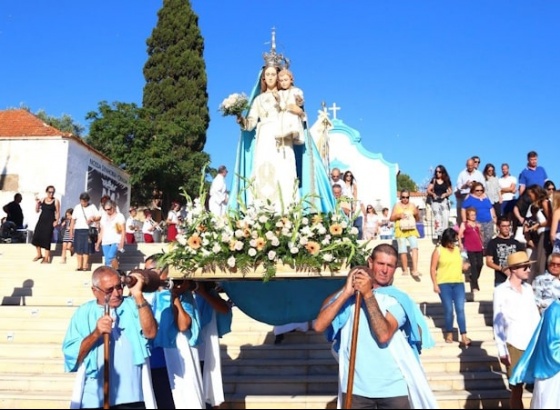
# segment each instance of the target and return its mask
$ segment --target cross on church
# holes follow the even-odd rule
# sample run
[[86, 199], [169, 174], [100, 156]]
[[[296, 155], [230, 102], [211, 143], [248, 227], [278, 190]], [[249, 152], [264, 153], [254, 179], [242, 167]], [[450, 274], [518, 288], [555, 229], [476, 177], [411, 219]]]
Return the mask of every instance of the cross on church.
[[336, 103], [333, 103], [332, 107], [328, 108], [329, 111], [330, 109], [333, 113], [333, 119], [337, 119], [336, 113], [338, 112], [336, 111], [341, 109], [341, 108], [336, 106]]

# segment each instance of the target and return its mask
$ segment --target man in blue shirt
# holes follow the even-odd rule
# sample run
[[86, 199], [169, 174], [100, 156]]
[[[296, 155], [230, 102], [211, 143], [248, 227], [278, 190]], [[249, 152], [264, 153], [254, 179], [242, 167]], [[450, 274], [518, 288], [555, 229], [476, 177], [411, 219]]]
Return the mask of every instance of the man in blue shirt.
[[429, 339], [429, 331], [419, 311], [412, 300], [404, 293], [391, 286], [397, 265], [397, 251], [389, 244], [380, 244], [374, 248], [366, 266], [355, 267], [350, 272], [343, 288], [334, 295], [326, 300], [314, 324], [314, 329], [319, 332], [327, 331], [327, 337], [331, 340], [336, 340], [336, 348], [341, 369], [339, 383], [342, 397], [338, 399], [345, 403], [348, 383], [352, 333], [355, 304], [354, 296], [358, 291], [363, 299], [355, 353], [356, 360], [352, 393], [352, 408], [393, 408], [398, 409], [421, 408], [435, 408], [437, 404], [420, 365], [418, 354], [424, 338]]
[[519, 181], [519, 196], [521, 196], [527, 187], [536, 184], [543, 187], [545, 182], [548, 178], [547, 174], [545, 170], [542, 166], [537, 166], [538, 158], [538, 154], [534, 151], [530, 151], [527, 155], [527, 166], [520, 174], [518, 179]]

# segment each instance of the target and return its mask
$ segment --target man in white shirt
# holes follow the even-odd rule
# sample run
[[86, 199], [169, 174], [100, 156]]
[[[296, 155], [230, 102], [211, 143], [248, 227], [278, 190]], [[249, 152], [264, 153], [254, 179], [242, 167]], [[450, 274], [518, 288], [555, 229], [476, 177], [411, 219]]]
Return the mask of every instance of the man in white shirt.
[[469, 158], [466, 163], [466, 168], [460, 172], [458, 177], [455, 191], [457, 214], [457, 224], [459, 227], [462, 222], [461, 213], [463, 201], [468, 195], [474, 182], [479, 182], [485, 186], [485, 180], [483, 174], [477, 170], [473, 158]]
[[209, 194], [209, 200], [208, 204], [210, 212], [217, 216], [221, 216], [226, 213], [228, 198], [228, 193], [225, 180], [225, 176], [227, 175], [228, 171], [225, 165], [220, 165], [218, 169], [218, 173], [212, 182]]
[[[494, 337], [496, 341], [500, 362], [506, 366], [508, 379], [512, 376], [512, 371], [526, 349], [541, 317], [535, 301], [532, 286], [524, 282], [529, 278], [530, 266], [534, 261], [530, 261], [526, 251], [519, 251], [508, 256], [505, 270], [509, 272], [509, 277], [506, 281], [495, 288], [493, 302], [493, 323]], [[523, 383], [511, 385], [510, 408], [515, 409], [523, 408], [522, 398], [523, 392]]]
[[516, 201], [515, 196], [517, 181], [516, 177], [512, 176], [509, 170], [509, 166], [506, 162], [501, 165], [502, 175], [498, 180], [499, 185], [502, 198], [501, 211], [501, 215], [508, 216], [510, 220], [512, 219], [513, 211], [514, 206]]

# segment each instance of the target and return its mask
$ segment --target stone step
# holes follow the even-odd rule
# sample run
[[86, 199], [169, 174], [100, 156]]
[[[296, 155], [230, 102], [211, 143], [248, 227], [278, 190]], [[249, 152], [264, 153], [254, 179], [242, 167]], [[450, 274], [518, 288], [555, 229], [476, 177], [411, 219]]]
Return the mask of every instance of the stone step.
[[0, 409], [65, 409], [70, 407], [70, 393], [66, 391], [61, 391], [54, 389], [48, 392], [42, 391], [25, 391], [24, 395], [21, 390], [8, 390], [4, 391], [0, 390]]
[[64, 373], [44, 374], [38, 375], [34, 373], [2, 373], [0, 376], [0, 392], [12, 391], [29, 392], [27, 391], [43, 392], [56, 391], [61, 392], [66, 391], [69, 397], [72, 390], [75, 377], [75, 373]]

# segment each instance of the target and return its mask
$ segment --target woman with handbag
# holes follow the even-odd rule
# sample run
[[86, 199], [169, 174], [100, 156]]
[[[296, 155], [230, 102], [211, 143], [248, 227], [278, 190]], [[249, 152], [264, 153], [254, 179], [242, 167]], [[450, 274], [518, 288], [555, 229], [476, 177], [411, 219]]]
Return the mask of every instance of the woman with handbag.
[[80, 203], [74, 207], [72, 215], [72, 222], [70, 228], [70, 236], [74, 241], [74, 249], [77, 259], [77, 271], [90, 271], [89, 256], [92, 252], [92, 248], [97, 240], [97, 229], [95, 225], [101, 218], [101, 217], [95, 205], [90, 203], [90, 195], [86, 192], [82, 192], [79, 197]]
[[420, 280], [420, 275], [418, 272], [418, 245], [417, 238], [420, 236], [415, 223], [419, 220], [419, 210], [415, 205], [410, 203], [410, 191], [406, 189], [401, 191], [400, 201], [396, 203], [391, 214], [390, 221], [395, 222], [395, 236], [398, 246], [398, 250], [401, 260], [403, 276], [408, 274], [408, 246], [410, 250], [412, 261], [412, 270], [411, 274], [415, 280]]

